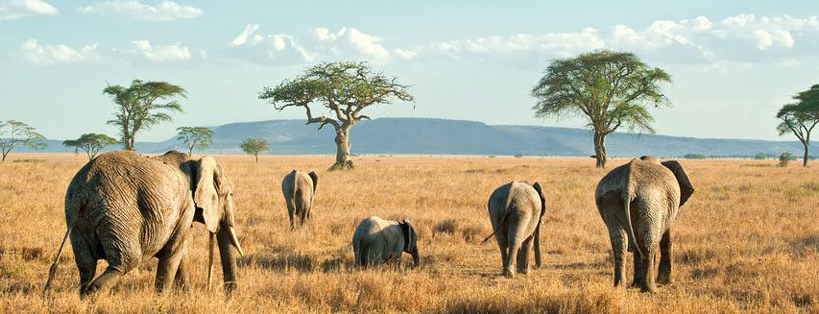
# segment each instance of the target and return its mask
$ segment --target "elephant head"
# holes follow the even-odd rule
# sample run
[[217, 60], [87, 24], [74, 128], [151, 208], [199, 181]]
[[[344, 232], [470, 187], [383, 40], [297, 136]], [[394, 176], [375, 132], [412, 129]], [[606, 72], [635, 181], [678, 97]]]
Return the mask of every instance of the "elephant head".
[[402, 220], [398, 223], [400, 223], [401, 228], [405, 243], [404, 251], [412, 256], [413, 260], [413, 267], [417, 267], [420, 263], [420, 259], [417, 244], [417, 239], [418, 237], [416, 232], [412, 226], [409, 220]]
[[233, 191], [233, 186], [222, 168], [212, 157], [206, 156], [198, 160], [189, 161], [193, 195], [196, 211], [193, 220], [204, 224], [209, 233], [209, 250], [208, 283], [210, 283], [213, 265], [214, 253], [214, 237], [218, 243], [225, 285], [229, 291], [235, 288], [236, 282], [236, 262], [230, 247], [235, 247], [241, 257], [243, 252], [235, 230], [234, 210], [232, 197]]

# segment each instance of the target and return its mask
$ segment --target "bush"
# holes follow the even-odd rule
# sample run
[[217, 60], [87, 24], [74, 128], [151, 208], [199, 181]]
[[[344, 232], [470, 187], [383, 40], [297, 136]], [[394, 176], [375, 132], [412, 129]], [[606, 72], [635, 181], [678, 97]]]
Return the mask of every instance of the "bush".
[[759, 153], [755, 155], [754, 159], [759, 160], [763, 160], [768, 158], [768, 155], [764, 153]]
[[683, 156], [683, 158], [688, 159], [705, 159], [706, 157], [705, 155], [701, 154], [687, 154]]
[[523, 156], [524, 155], [517, 153], [519, 154], [515, 154], [514, 157], [517, 158], [522, 158]]
[[790, 152], [783, 152], [779, 157], [779, 166], [782, 167], [787, 167], [790, 161], [795, 159]]

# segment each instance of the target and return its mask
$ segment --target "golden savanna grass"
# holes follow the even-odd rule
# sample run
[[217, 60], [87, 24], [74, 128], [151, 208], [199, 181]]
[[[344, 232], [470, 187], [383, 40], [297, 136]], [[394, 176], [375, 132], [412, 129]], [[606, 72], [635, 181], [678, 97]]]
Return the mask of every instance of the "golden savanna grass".
[[[249, 156], [216, 156], [234, 182], [238, 229], [246, 256], [239, 261], [240, 289], [229, 299], [221, 289], [206, 290], [206, 235], [201, 225], [195, 224], [191, 253], [193, 269], [191, 291], [157, 295], [153, 289], [155, 262], [149, 262], [122, 278], [109, 292], [92, 301], [80, 300], [77, 293], [78, 277], [69, 246], [64, 256], [50, 297], [40, 295], [49, 266], [65, 230], [63, 199], [69, 181], [86, 160], [69, 154], [14, 154], [12, 159], [30, 159], [26, 162], [6, 162], [0, 166], [0, 312], [112, 313], [121, 312], [227, 313], [242, 312], [501, 312], [598, 313], [819, 312], [819, 225], [816, 221], [819, 202], [819, 168], [774, 167], [776, 161], [722, 160], [682, 161], [697, 190], [674, 224], [673, 285], [661, 286], [655, 295], [643, 294], [634, 289], [613, 289], [610, 240], [592, 199], [597, 181], [609, 170], [594, 169], [592, 159], [575, 158], [358, 157], [356, 170], [349, 172], [327, 172], [331, 157], [263, 156], [257, 165]], [[545, 217], [544, 268], [510, 279], [500, 277], [500, 257], [495, 242], [479, 243], [491, 230], [485, 202], [495, 188], [511, 180], [539, 181], [544, 184], [549, 209]], [[419, 233], [423, 267], [414, 270], [396, 271], [389, 269], [362, 271], [352, 268], [353, 255], [350, 240], [356, 224], [369, 215], [411, 219]], [[296, 232], [290, 232], [280, 186], [281, 178], [292, 169], [317, 170], [319, 181], [312, 222]], [[610, 160], [610, 168], [627, 162], [626, 158]]]

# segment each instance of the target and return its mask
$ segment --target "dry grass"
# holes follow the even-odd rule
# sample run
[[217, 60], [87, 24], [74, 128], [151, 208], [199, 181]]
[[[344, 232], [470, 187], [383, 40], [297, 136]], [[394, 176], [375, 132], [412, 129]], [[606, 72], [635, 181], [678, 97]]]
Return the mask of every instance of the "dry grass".
[[[119, 281], [111, 292], [94, 301], [81, 301], [77, 295], [78, 278], [70, 248], [64, 256], [52, 295], [45, 300], [39, 295], [49, 266], [65, 230], [63, 199], [68, 182], [86, 160], [71, 155], [14, 154], [12, 159], [45, 159], [45, 162], [6, 162], [0, 166], [0, 312], [116, 313], [121, 312], [231, 313], [236, 312], [533, 312], [630, 313], [653, 312], [819, 312], [819, 225], [816, 221], [819, 198], [819, 168], [750, 167], [747, 160], [711, 160], [683, 161], [698, 190], [679, 216], [674, 229], [674, 284], [660, 287], [657, 295], [644, 295], [633, 289], [613, 289], [610, 244], [592, 198], [595, 185], [606, 171], [594, 169], [590, 159], [357, 157], [355, 172], [326, 172], [331, 157], [263, 157], [258, 165], [248, 156], [217, 156], [236, 186], [235, 200], [242, 243], [247, 255], [239, 261], [241, 285], [235, 296], [227, 300], [221, 290], [205, 290], [206, 245], [203, 227], [197, 224], [191, 255], [194, 267], [192, 292], [158, 295], [153, 292], [154, 261], [145, 264]], [[492, 241], [482, 245], [477, 242], [491, 232], [485, 202], [494, 188], [513, 179], [543, 182], [549, 205], [545, 223], [544, 268], [514, 279], [500, 278], [500, 256]], [[423, 268], [401, 272], [390, 270], [357, 271], [351, 268], [352, 250], [349, 242], [357, 222], [370, 215], [411, 219], [419, 233]], [[292, 169], [316, 169], [320, 178], [312, 220], [305, 228], [290, 233], [280, 187], [281, 178]], [[622, 164], [626, 159], [610, 160], [612, 166]], [[776, 164], [773, 160], [753, 164]]]

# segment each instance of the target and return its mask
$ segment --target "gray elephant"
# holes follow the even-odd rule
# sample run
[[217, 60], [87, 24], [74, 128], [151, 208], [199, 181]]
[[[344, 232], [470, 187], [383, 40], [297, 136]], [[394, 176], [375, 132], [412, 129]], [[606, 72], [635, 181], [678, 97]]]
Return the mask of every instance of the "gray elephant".
[[318, 178], [314, 171], [307, 173], [300, 171], [294, 170], [285, 176], [282, 182], [282, 191], [285, 199], [292, 230], [295, 226], [297, 217], [300, 225], [305, 223], [310, 217]]
[[352, 240], [355, 257], [355, 265], [365, 268], [377, 264], [392, 262], [396, 268], [401, 268], [401, 257], [403, 252], [409, 253], [412, 257], [413, 261], [413, 267], [417, 267], [420, 262], [419, 253], [417, 245], [417, 234], [411, 224], [408, 220], [394, 221], [396, 220], [385, 220], [376, 216], [372, 216], [362, 221], [355, 230]]
[[656, 280], [663, 284], [671, 282], [671, 226], [680, 209], [695, 191], [683, 167], [679, 162], [672, 160], [661, 162], [649, 156], [644, 156], [614, 169], [601, 179], [596, 190], [596, 204], [599, 212], [608, 229], [614, 256], [614, 286], [620, 286], [625, 276], [625, 267], [624, 262], [626, 250], [634, 252], [634, 281], [631, 286], [640, 287], [643, 292], [655, 292], [654, 266], [658, 245], [661, 255], [659, 270]]
[[[86, 296], [107, 288], [118, 278], [137, 267], [142, 262], [157, 256], [158, 262], [155, 284], [157, 291], [167, 290], [174, 282], [186, 290], [188, 285], [190, 267], [187, 255], [188, 240], [193, 221], [204, 223], [210, 235], [209, 281], [213, 262], [215, 236], [220, 252], [225, 286], [229, 293], [235, 288], [237, 280], [235, 258], [231, 250], [232, 245], [243, 255], [235, 230], [234, 213], [232, 198], [233, 187], [224, 170], [211, 156], [190, 160], [187, 154], [171, 151], [159, 157], [145, 157], [129, 151], [117, 151], [101, 155], [90, 161], [74, 176], [67, 190], [65, 200], [65, 212], [68, 229], [65, 236], [70, 238], [80, 276], [80, 295]], [[94, 280], [99, 259], [105, 259], [108, 265], [105, 271]], [[52, 267], [45, 288], [46, 292], [56, 270], [62, 246]]]
[[529, 252], [534, 248], [536, 267], [540, 269], [542, 265], [540, 237], [542, 218], [546, 210], [546, 200], [541, 185], [537, 182], [531, 185], [526, 182], [513, 181], [496, 189], [489, 198], [488, 209], [494, 232], [486, 238], [484, 243], [494, 235], [501, 253], [503, 275], [510, 278], [514, 277], [515, 273], [513, 262], [517, 261], [517, 271], [525, 274], [529, 272]]

